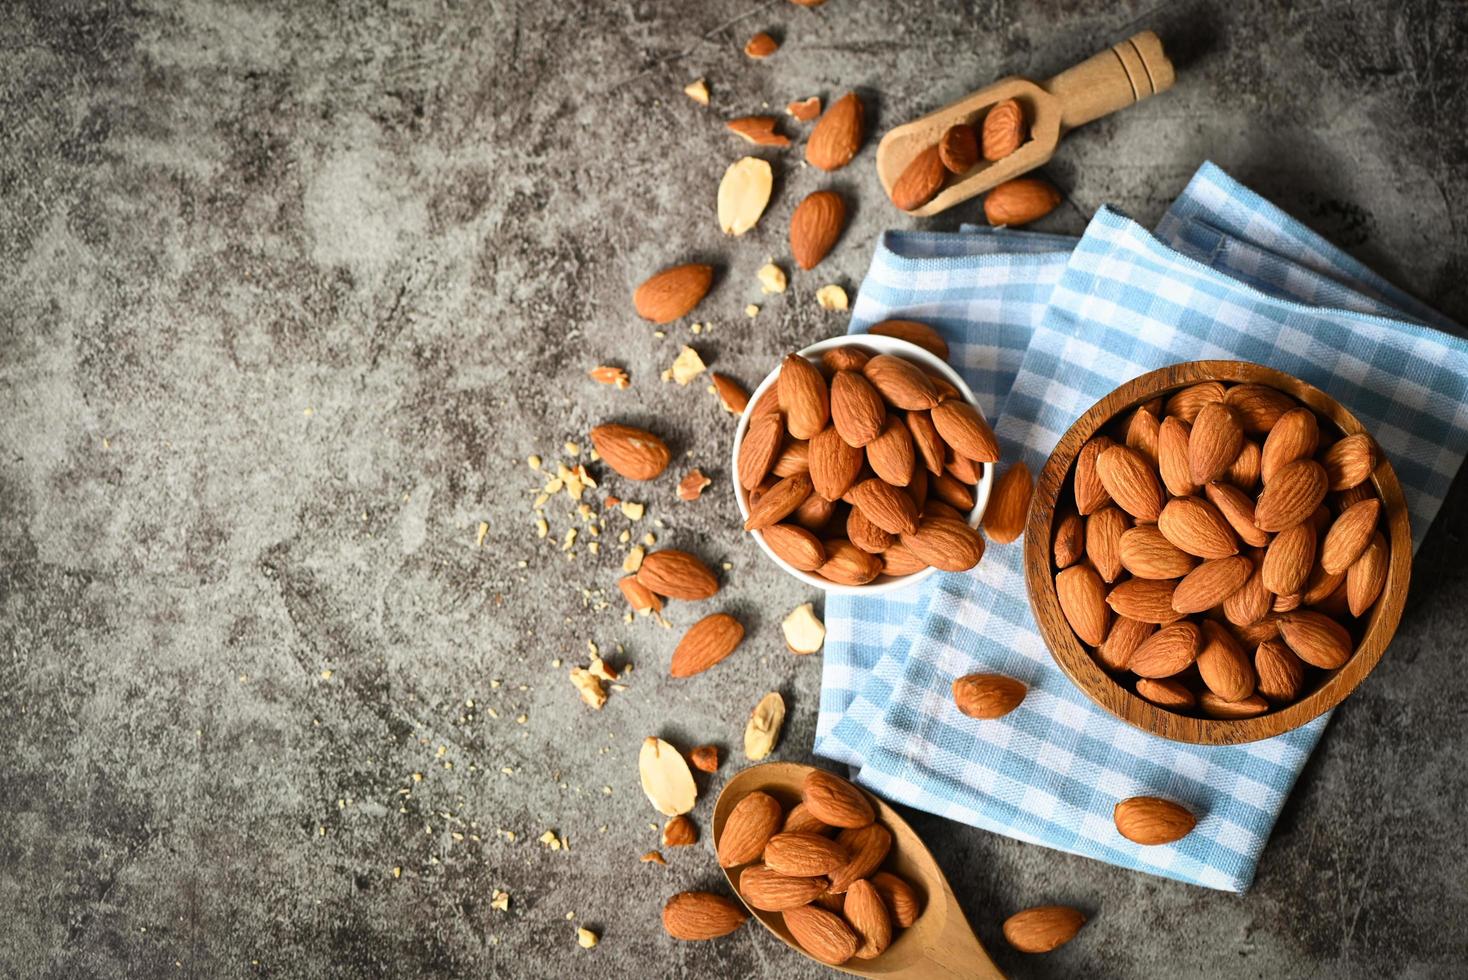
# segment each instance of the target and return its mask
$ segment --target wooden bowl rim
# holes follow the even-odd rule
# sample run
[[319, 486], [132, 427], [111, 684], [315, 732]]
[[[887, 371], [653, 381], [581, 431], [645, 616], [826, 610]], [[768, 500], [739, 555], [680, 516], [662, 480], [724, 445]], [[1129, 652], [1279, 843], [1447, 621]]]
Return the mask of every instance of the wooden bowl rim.
[[1388, 576], [1353, 656], [1311, 694], [1287, 707], [1250, 719], [1207, 719], [1174, 714], [1129, 692], [1102, 669], [1066, 623], [1056, 595], [1051, 547], [1057, 503], [1080, 447], [1111, 420], [1146, 401], [1204, 381], [1259, 383], [1284, 391], [1338, 427], [1344, 434], [1369, 433], [1352, 413], [1325, 392], [1287, 373], [1242, 360], [1206, 360], [1181, 363], [1155, 370], [1124, 383], [1084, 412], [1057, 443], [1038, 479], [1025, 533], [1025, 555], [1027, 589], [1033, 614], [1054, 661], [1093, 702], [1120, 719], [1144, 731], [1170, 740], [1211, 745], [1234, 745], [1273, 737], [1303, 726], [1343, 702], [1378, 664], [1400, 621], [1409, 585], [1412, 550], [1410, 519], [1401, 486], [1389, 461], [1383, 456], [1370, 480], [1384, 504], [1384, 522], [1389, 544]]

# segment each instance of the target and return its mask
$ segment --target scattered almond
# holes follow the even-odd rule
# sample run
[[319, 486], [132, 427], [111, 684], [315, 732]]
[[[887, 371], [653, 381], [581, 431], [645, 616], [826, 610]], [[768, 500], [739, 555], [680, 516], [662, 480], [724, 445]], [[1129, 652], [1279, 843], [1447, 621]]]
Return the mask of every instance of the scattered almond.
[[779, 46], [778, 42], [767, 33], [761, 31], [752, 36], [746, 44], [744, 50], [748, 57], [756, 59], [764, 59], [775, 53]]
[[742, 641], [745, 630], [736, 618], [725, 613], [716, 613], [705, 617], [688, 629], [674, 651], [670, 667], [670, 676], [677, 678], [689, 677], [709, 669], [730, 655]]
[[695, 748], [690, 752], [690, 760], [694, 768], [704, 772], [711, 773], [716, 772], [719, 767], [719, 758], [718, 749], [712, 745], [703, 745]]
[[1008, 714], [1022, 702], [1027, 692], [1026, 685], [1012, 678], [997, 674], [973, 673], [956, 679], [952, 685], [952, 696], [959, 711], [970, 717], [978, 719], [993, 719]]
[[988, 193], [984, 201], [984, 212], [989, 224], [997, 226], [1019, 226], [1038, 220], [1051, 212], [1059, 205], [1061, 198], [1059, 192], [1051, 185], [1042, 179], [1030, 177], [1021, 177], [999, 184]]
[[1184, 807], [1172, 801], [1150, 796], [1139, 796], [1123, 800], [1114, 807], [1114, 821], [1119, 833], [1133, 842], [1144, 845], [1157, 845], [1175, 842], [1188, 834], [1196, 824], [1196, 817]]
[[846, 205], [840, 195], [831, 190], [820, 190], [812, 193], [802, 200], [792, 214], [789, 233], [791, 252], [798, 266], [806, 270], [814, 269], [830, 251], [840, 236], [846, 222]]
[[640, 316], [657, 324], [667, 324], [691, 312], [709, 291], [713, 280], [713, 267], [703, 264], [691, 263], [666, 269], [649, 278], [636, 288], [633, 299], [636, 311]]
[[834, 171], [849, 163], [861, 146], [864, 136], [864, 109], [862, 103], [854, 93], [848, 93], [832, 104], [813, 128], [807, 140], [806, 160], [821, 170]]
[[649, 737], [643, 742], [639, 755], [639, 771], [642, 787], [648, 798], [659, 812], [669, 816], [686, 813], [693, 808], [697, 791], [686, 761], [672, 745], [661, 739]]
[[1009, 917], [1003, 924], [1003, 933], [1007, 942], [1016, 950], [1027, 953], [1041, 953], [1050, 952], [1074, 938], [1086, 921], [1085, 915], [1075, 909], [1063, 906], [1042, 906], [1024, 910]]
[[662, 845], [668, 847], [687, 846], [695, 844], [698, 839], [698, 832], [696, 827], [690, 819], [685, 815], [680, 814], [671, 818], [665, 823], [662, 833]]
[[662, 920], [665, 931], [673, 938], [690, 941], [702, 941], [721, 937], [735, 931], [749, 916], [743, 907], [729, 898], [709, 892], [688, 891], [672, 896], [663, 908]]
[[767, 161], [753, 157], [744, 157], [732, 163], [726, 170], [718, 188], [717, 208], [720, 227], [726, 235], [740, 236], [755, 227], [769, 202], [773, 181], [772, 169]]
[[808, 122], [817, 118], [821, 111], [821, 99], [815, 95], [804, 99], [789, 102], [786, 107], [787, 113], [799, 121]]
[[744, 737], [745, 756], [752, 761], [757, 761], [766, 757], [771, 753], [778, 742], [785, 715], [785, 706], [782, 697], [776, 692], [770, 692], [763, 697], [754, 710], [746, 726]]

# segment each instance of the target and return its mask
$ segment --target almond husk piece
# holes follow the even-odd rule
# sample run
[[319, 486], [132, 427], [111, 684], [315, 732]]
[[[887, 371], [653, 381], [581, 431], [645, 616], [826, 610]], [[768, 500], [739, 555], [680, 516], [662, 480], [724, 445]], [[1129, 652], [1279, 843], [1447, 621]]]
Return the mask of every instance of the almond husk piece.
[[745, 632], [742, 624], [728, 613], [716, 613], [705, 617], [688, 629], [674, 650], [669, 672], [671, 677], [682, 678], [693, 676], [709, 669], [730, 655], [742, 641]]

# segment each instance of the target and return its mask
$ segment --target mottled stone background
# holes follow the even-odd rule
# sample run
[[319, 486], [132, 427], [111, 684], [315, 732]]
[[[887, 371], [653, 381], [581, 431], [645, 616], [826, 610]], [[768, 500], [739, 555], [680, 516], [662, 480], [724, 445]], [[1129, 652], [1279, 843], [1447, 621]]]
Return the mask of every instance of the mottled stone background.
[[[1458, 2], [1004, 3], [832, 1], [812, 11], [781, 2], [276, 2], [33, 0], [0, 7], [0, 689], [0, 975], [20, 977], [825, 976], [753, 926], [718, 944], [673, 944], [656, 924], [664, 897], [720, 878], [706, 846], [673, 853], [667, 869], [636, 862], [656, 841], [633, 761], [644, 734], [733, 746], [758, 695], [779, 688], [792, 708], [782, 758], [807, 757], [822, 665], [784, 652], [776, 622], [799, 597], [736, 531], [726, 460], [732, 424], [702, 387], [663, 385], [657, 374], [691, 338], [710, 363], [753, 385], [783, 351], [845, 329], [812, 298], [828, 280], [856, 287], [882, 228], [912, 225], [882, 201], [870, 143], [852, 167], [826, 178], [777, 151], [777, 196], [759, 229], [735, 243], [720, 235], [712, 208], [718, 175], [744, 148], [719, 120], [810, 94], [864, 93], [877, 133], [1010, 71], [1043, 77], [1142, 27], [1156, 26], [1180, 64], [1174, 92], [1077, 132], [1047, 169], [1067, 201], [1040, 229], [1076, 233], [1102, 201], [1151, 222], [1208, 157], [1450, 315], [1468, 321], [1468, 9]], [[971, 919], [1007, 970], [1032, 976], [1449, 976], [1468, 961], [1464, 759], [1465, 494], [1460, 480], [1418, 560], [1407, 617], [1387, 659], [1336, 718], [1285, 812], [1248, 896], [1216, 895], [915, 814], [914, 825], [938, 848]], [[534, 537], [528, 453], [547, 456], [607, 418], [653, 422], [716, 480], [703, 501], [679, 503], [672, 478], [637, 487], [610, 476], [602, 488], [649, 504], [638, 530], [731, 564], [720, 603], [746, 618], [751, 638], [711, 675], [676, 684], [663, 677], [676, 632], [621, 621], [615, 514], [601, 555], [560, 553], [558, 537], [576, 521], [564, 498], [550, 505], [551, 539]], [[781, 297], [761, 298], [753, 273], [770, 256], [782, 257], [792, 203], [825, 183], [848, 193], [855, 216], [833, 257]], [[656, 267], [694, 256], [721, 266], [696, 340], [683, 322], [660, 339], [630, 311], [630, 289]], [[1077, 942], [1045, 958], [1021, 958], [1005, 949], [997, 925], [1013, 909], [1048, 900], [1078, 904], [1095, 917]], [[600, 714], [582, 707], [564, 675], [593, 639], [639, 668]], [[600, 361], [629, 368], [630, 392], [593, 386], [584, 371]], [[757, 28], [785, 42], [769, 62], [749, 63], [740, 49]], [[679, 89], [707, 76], [715, 103], [698, 108]], [[970, 203], [929, 224], [948, 228], [977, 214]], [[601, 932], [598, 949], [576, 947], [575, 924]], [[553, 827], [571, 846], [554, 853], [535, 839]], [[694, 814], [705, 829], [720, 774]], [[686, 603], [669, 609], [678, 626], [701, 612]], [[508, 913], [489, 908], [494, 889], [512, 895]]]

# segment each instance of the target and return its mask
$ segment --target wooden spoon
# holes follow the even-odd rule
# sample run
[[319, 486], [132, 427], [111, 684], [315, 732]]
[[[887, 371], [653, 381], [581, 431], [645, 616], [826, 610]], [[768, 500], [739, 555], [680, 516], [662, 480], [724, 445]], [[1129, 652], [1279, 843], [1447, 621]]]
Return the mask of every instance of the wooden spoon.
[[939, 194], [909, 214], [924, 216], [935, 214], [1044, 164], [1053, 155], [1060, 139], [1074, 128], [1169, 89], [1174, 82], [1174, 69], [1155, 33], [1146, 30], [1041, 83], [1016, 76], [1008, 77], [919, 119], [893, 129], [882, 138], [877, 151], [878, 175], [890, 198], [893, 185], [916, 154], [937, 143], [949, 126], [967, 122], [979, 130], [990, 106], [1013, 97], [1023, 109], [1029, 128], [1029, 138], [1016, 151], [997, 161], [981, 160], [965, 174], [953, 178]]
[[[893, 847], [883, 867], [901, 876], [919, 892], [924, 910], [909, 928], [898, 930], [894, 942], [880, 955], [868, 960], [852, 959], [835, 969], [857, 976], [900, 980], [1004, 980], [970, 926], [948, 882], [928, 849], [908, 824], [885, 802], [866, 792], [880, 821], [893, 835]], [[776, 762], [752, 766], [735, 775], [722, 790], [716, 804], [713, 821], [715, 849], [730, 811], [748, 793], [760, 789], [774, 797], [788, 809], [800, 801], [804, 779], [814, 767], [792, 763]], [[786, 944], [808, 956], [786, 929], [781, 914], [750, 908], [750, 912]], [[723, 869], [736, 896], [739, 868]]]

